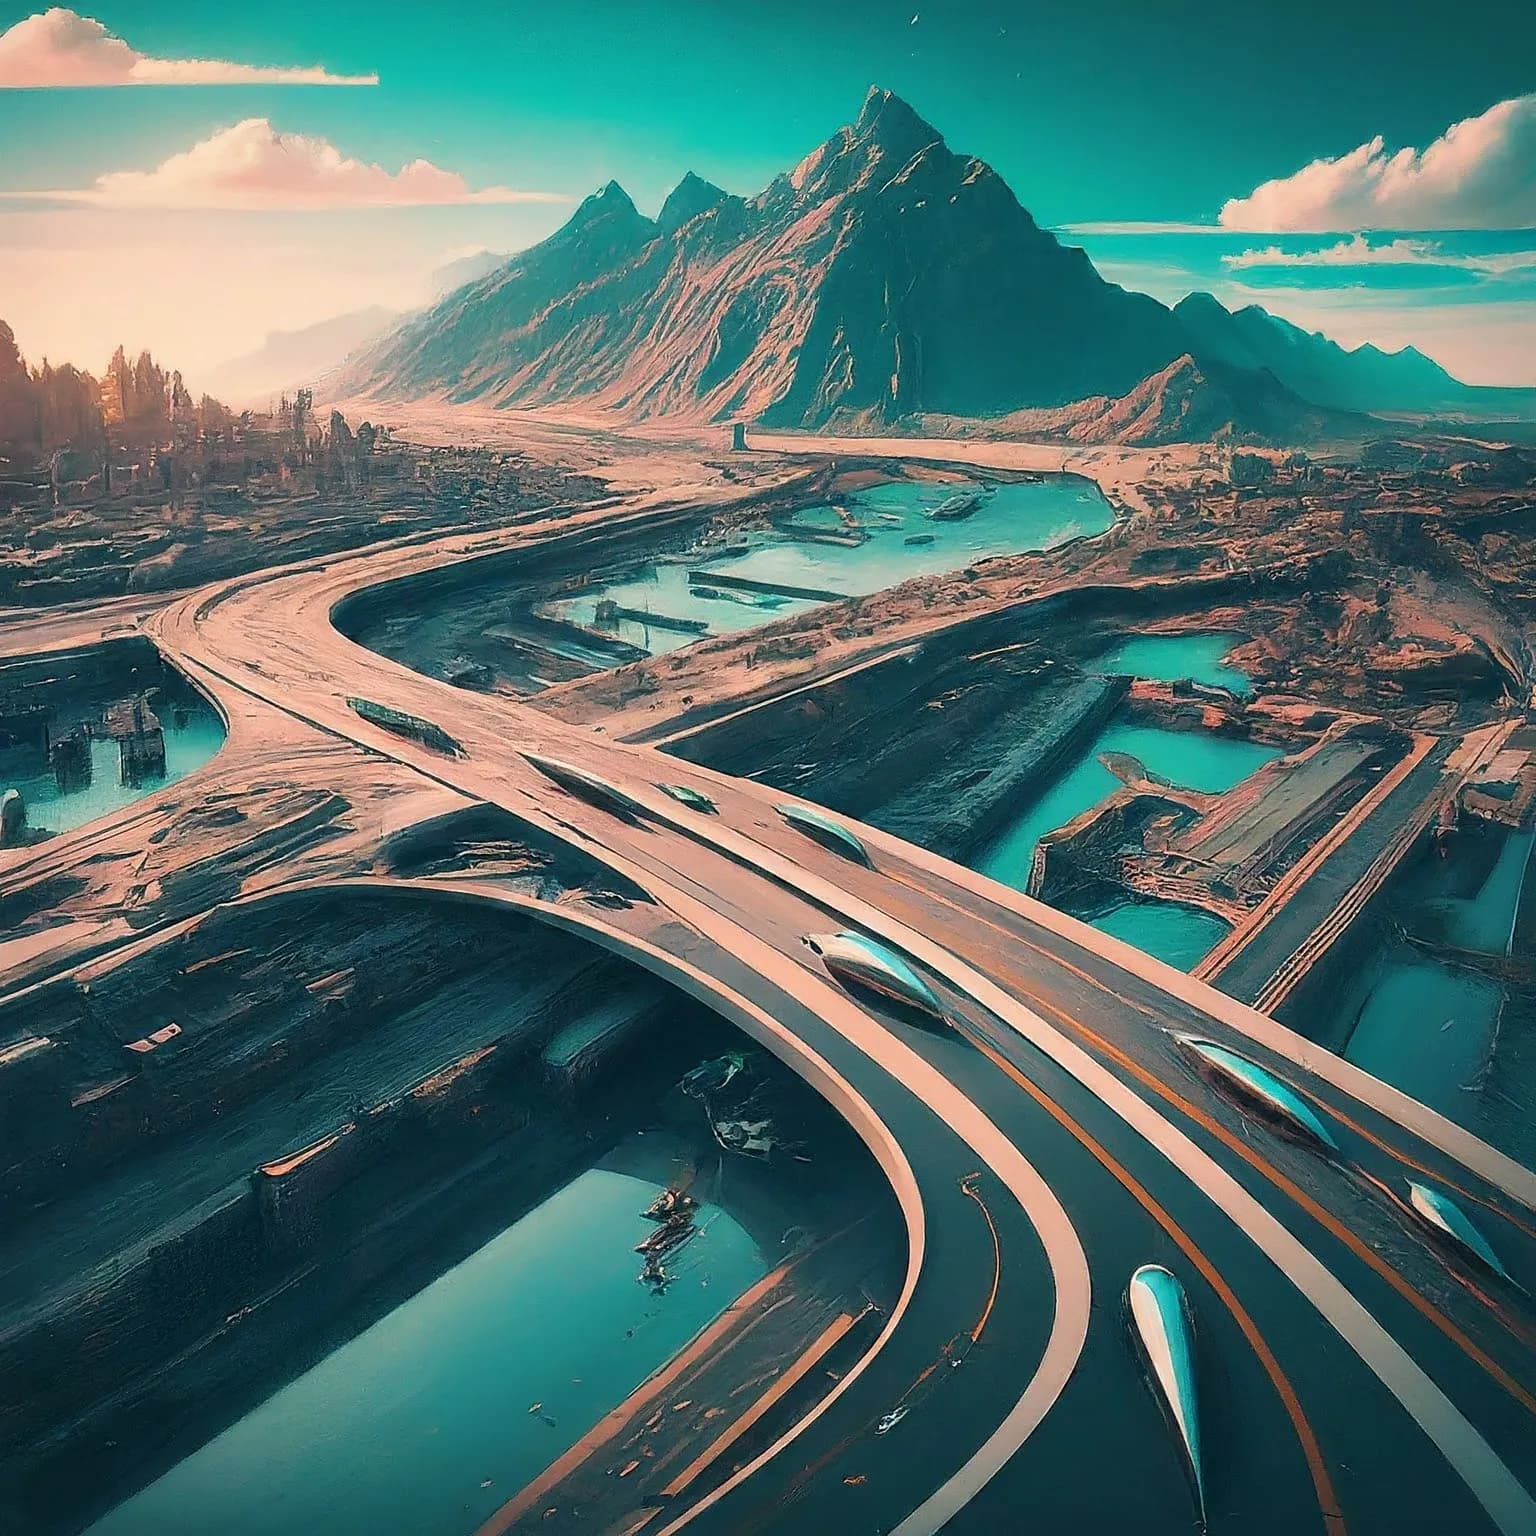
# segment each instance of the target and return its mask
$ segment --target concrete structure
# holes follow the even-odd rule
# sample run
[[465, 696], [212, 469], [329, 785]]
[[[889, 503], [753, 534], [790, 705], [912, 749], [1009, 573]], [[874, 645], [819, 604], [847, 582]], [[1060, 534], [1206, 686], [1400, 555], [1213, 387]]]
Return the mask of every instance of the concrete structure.
[[[204, 589], [149, 616], [148, 630], [170, 660], [216, 701], [232, 727], [226, 751], [176, 790], [181, 797], [281, 771], [314, 776], [354, 806], [387, 804], [391, 837], [449, 806], [498, 805], [547, 842], [576, 850], [638, 894], [623, 903], [531, 895], [494, 866], [424, 874], [409, 883], [446, 901], [506, 903], [633, 960], [714, 1008], [800, 1073], [853, 1124], [889, 1178], [907, 1229], [905, 1285], [871, 1346], [812, 1406], [784, 1411], [742, 1466], [725, 1462], [678, 1499], [651, 1498], [645, 1473], [633, 1478], [636, 1533], [999, 1532], [1027, 1510], [1039, 1530], [1187, 1532], [1192, 1524], [1190, 1433], [1170, 1439], [1124, 1340], [1117, 1301], [1147, 1263], [1165, 1267], [1188, 1298], [1213, 1395], [1198, 1453], [1198, 1492], [1214, 1529], [1262, 1533], [1452, 1530], [1522, 1536], [1536, 1529], [1536, 1336], [1527, 1291], [1536, 1288], [1536, 1177], [1445, 1120], [1242, 1004], [1028, 898], [874, 828], [848, 822], [868, 867], [785, 822], [773, 791], [560, 722], [519, 701], [456, 690], [353, 645], [331, 627], [334, 605], [367, 585], [464, 560], [467, 539], [460, 535]], [[890, 950], [941, 1003], [944, 1019], [917, 1026], [877, 996], [840, 987], [807, 939], [840, 928]], [[1301, 1140], [1256, 1097], [1191, 1064], [1190, 1036], [1249, 1064], [1326, 1127], [1327, 1139]], [[1411, 1185], [1427, 1182], [1467, 1208], [1514, 1284], [1446, 1248], [1412, 1205]], [[100, 825], [0, 869], [0, 896], [111, 843]], [[59, 934], [39, 955], [0, 955], [14, 979], [64, 971], [77, 954], [125, 940], [121, 931]], [[239, 863], [247, 887], [340, 876], [335, 850]], [[441, 728], [459, 749], [451, 756], [358, 714], [356, 698]], [[503, 550], [544, 533], [528, 524], [488, 541]], [[169, 908], [140, 909], [141, 932], [173, 921]], [[709, 800], [713, 816], [676, 798], [679, 787]], [[371, 849], [356, 842], [352, 868], [366, 871]]]

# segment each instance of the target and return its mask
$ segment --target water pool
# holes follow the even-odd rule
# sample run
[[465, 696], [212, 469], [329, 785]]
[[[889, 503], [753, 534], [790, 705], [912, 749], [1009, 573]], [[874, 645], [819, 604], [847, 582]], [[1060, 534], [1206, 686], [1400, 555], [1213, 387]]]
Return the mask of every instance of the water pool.
[[1149, 771], [1180, 787], [1209, 792], [1226, 791], [1281, 753], [1277, 747], [1198, 732], [1176, 731], [1145, 725], [1111, 722], [1061, 776], [1008, 826], [978, 860], [975, 866], [983, 873], [1021, 890], [1026, 888], [1038, 840], [1110, 796], [1121, 783], [1099, 760], [1100, 753], [1121, 752], [1137, 757]]
[[1163, 681], [1187, 680], [1226, 689], [1242, 697], [1252, 695], [1252, 682], [1246, 673], [1224, 660], [1230, 651], [1248, 638], [1233, 631], [1201, 634], [1136, 636], [1128, 638], [1100, 657], [1093, 665], [1093, 670], [1106, 675], [1126, 675]]
[[[690, 582], [690, 570], [850, 596], [869, 595], [918, 576], [946, 573], [991, 556], [1051, 548], [1071, 538], [1104, 532], [1113, 524], [1112, 510], [1092, 482], [1076, 478], [1053, 478], [1041, 482], [1001, 483], [987, 488], [977, 511], [962, 520], [940, 521], [924, 515], [967, 486], [940, 482], [890, 481], [849, 493], [846, 507], [869, 536], [854, 547], [797, 540], [782, 534], [769, 534], [746, 553], [651, 562], [623, 579], [595, 587], [551, 608], [559, 616], [594, 627], [598, 603], [608, 599], [623, 607], [705, 625], [704, 631], [681, 630], [624, 618], [606, 631], [657, 654], [680, 648], [707, 634], [732, 633], [813, 608], [817, 600], [713, 589], [717, 597], [699, 595], [708, 581]], [[820, 504], [797, 511], [794, 522], [835, 531], [842, 525], [830, 505]]]
[[285, 1536], [298, 1531], [360, 1536], [407, 1530], [414, 1536], [467, 1536], [767, 1271], [764, 1259], [747, 1233], [723, 1211], [705, 1204], [698, 1214], [703, 1231], [670, 1266], [677, 1278], [663, 1297], [638, 1283], [634, 1243], [651, 1229], [638, 1215], [658, 1191], [656, 1184], [598, 1167], [577, 1178], [468, 1258], [292, 1382], [91, 1527], [91, 1536]]
[[[105, 736], [90, 738], [90, 781], [63, 791], [42, 755], [33, 753], [9, 775], [0, 768], [0, 790], [17, 788], [26, 804], [28, 828], [67, 832], [147, 796], [199, 768], [218, 752], [226, 737], [220, 717], [200, 694], [168, 673], [168, 681], [156, 689], [150, 702], [162, 725], [165, 747], [165, 773], [132, 783], [121, 781], [118, 744]], [[110, 700], [106, 698], [61, 706], [56, 711], [54, 729], [58, 735], [72, 725], [95, 718]]]
[[1178, 903], [1144, 900], [1123, 903], [1088, 919], [1092, 926], [1132, 945], [1136, 948], [1181, 970], [1190, 971], [1230, 930], [1222, 919], [1202, 909]]

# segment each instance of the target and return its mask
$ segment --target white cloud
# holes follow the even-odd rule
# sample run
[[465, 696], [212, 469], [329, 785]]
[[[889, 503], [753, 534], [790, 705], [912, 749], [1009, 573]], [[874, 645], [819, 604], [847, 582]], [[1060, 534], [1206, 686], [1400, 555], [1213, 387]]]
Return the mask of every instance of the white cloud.
[[1485, 254], [1447, 251], [1439, 242], [1400, 237], [1384, 243], [1374, 244], [1358, 234], [1330, 246], [1307, 250], [1288, 250], [1275, 246], [1223, 254], [1220, 259], [1228, 269], [1291, 267], [1312, 267], [1423, 266], [1451, 268], [1495, 276], [1536, 268], [1536, 250], [1500, 252]]
[[218, 132], [148, 171], [113, 172], [100, 176], [89, 189], [7, 193], [11, 197], [81, 203], [107, 208], [312, 210], [366, 207], [398, 207], [566, 201], [558, 194], [519, 191], [499, 185], [473, 190], [462, 176], [419, 158], [392, 172], [382, 166], [347, 157], [325, 138], [278, 132], [267, 118], [250, 118]]
[[1408, 147], [1389, 154], [1380, 135], [1337, 159], [1317, 159], [1291, 176], [1266, 182], [1245, 197], [1227, 201], [1218, 219], [1228, 229], [1267, 233], [1372, 230], [1491, 229], [1536, 227], [1536, 98], [1535, 94], [1502, 101], [1478, 116], [1455, 123], [1422, 151]]
[[245, 84], [355, 86], [377, 85], [378, 75], [336, 76], [320, 66], [293, 68], [248, 65], [216, 60], [154, 58], [143, 53], [109, 31], [102, 23], [62, 7], [53, 7], [16, 23], [0, 35], [0, 88], [112, 87], [142, 85], [232, 85]]

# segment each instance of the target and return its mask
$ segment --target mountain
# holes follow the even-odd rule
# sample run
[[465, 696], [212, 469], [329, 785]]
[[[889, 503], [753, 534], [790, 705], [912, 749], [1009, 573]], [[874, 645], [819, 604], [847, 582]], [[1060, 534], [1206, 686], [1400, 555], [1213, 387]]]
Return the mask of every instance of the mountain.
[[1231, 312], [1209, 293], [1191, 293], [1172, 311], [1187, 333], [1191, 349], [1203, 358], [1239, 368], [1266, 369], [1296, 394], [1319, 405], [1349, 410], [1428, 411], [1467, 403], [1474, 392], [1412, 346], [1388, 353], [1369, 343], [1349, 350], [1319, 333], [1308, 332], [1254, 305]]
[[331, 317], [308, 327], [270, 332], [260, 348], [210, 369], [209, 381], [220, 396], [238, 405], [264, 405], [271, 396], [311, 385], [342, 363], [353, 351], [385, 333], [402, 318], [399, 313], [379, 305]]
[[504, 265], [510, 258], [509, 253], [480, 250], [451, 260], [430, 273], [429, 284], [433, 301], [440, 301], [461, 287], [477, 281]]
[[[1314, 406], [1299, 397], [1266, 370], [1248, 370], [1183, 354], [1118, 398], [1095, 397], [1052, 408], [1010, 412], [987, 423], [989, 433], [1090, 444], [1116, 443], [1131, 446], [1154, 446], [1215, 439], [1287, 443], [1359, 436], [1372, 426], [1369, 417]], [[924, 425], [952, 431], [954, 423], [928, 422]]]
[[951, 152], [938, 132], [895, 95], [875, 87], [854, 120], [751, 200], [734, 196], [689, 172], [650, 220], [615, 182], [585, 200], [561, 229], [400, 324], [353, 359], [338, 382], [345, 392], [535, 407], [575, 400], [599, 409], [699, 420], [739, 417], [772, 426], [866, 429], [927, 418], [994, 419], [1081, 406], [1057, 421], [1062, 430], [1102, 434], [1118, 422], [1153, 441], [1207, 427], [1243, 434], [1338, 427], [1337, 412], [1468, 409], [1481, 397], [1415, 350], [1345, 349], [1253, 307], [1232, 313], [1207, 294], [1190, 295], [1174, 309], [1103, 280], [1083, 252], [1042, 229], [985, 162]]
[[670, 235], [694, 219], [727, 203], [741, 203], [740, 199], [733, 198], [721, 189], [689, 171], [668, 195], [657, 217], [656, 223], [659, 233]]
[[1188, 350], [1181, 326], [1162, 304], [1103, 281], [1084, 254], [1039, 227], [987, 164], [949, 151], [938, 132], [890, 92], [873, 89], [856, 119], [750, 201], [732, 197], [694, 176], [683, 179], [653, 222], [613, 183], [585, 201], [562, 230], [396, 330], [347, 369], [347, 388], [531, 406], [580, 397], [598, 407], [708, 419], [739, 415], [773, 424], [884, 421], [929, 411], [973, 417], [1101, 395], [1119, 396]]

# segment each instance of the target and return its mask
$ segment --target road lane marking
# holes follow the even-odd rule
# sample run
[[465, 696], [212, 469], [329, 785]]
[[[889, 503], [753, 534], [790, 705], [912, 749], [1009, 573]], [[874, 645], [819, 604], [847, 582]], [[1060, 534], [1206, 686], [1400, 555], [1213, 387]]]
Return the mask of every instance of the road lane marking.
[[[904, 952], [1014, 1030], [1075, 1079], [1137, 1133], [1247, 1233], [1387, 1387], [1440, 1450], [1505, 1536], [1529, 1536], [1536, 1528], [1536, 1500], [1444, 1392], [1312, 1251], [1208, 1154], [1080, 1046], [958, 956], [878, 908], [745, 835], [711, 825], [698, 837]], [[675, 825], [665, 812], [656, 819]]]
[[1090, 1040], [1101, 1052], [1228, 1147], [1288, 1197], [1379, 1276], [1528, 1411], [1536, 1415], [1536, 1395], [1529, 1391], [1392, 1266], [1376, 1249], [1355, 1234], [1288, 1175], [1214, 1117], [1164, 1083], [1128, 1055], [1053, 1006], [1035, 997], [1036, 1004], [1055, 1016], [1061, 1024]]
[[[1075, 1368], [1086, 1337], [1091, 1307], [1091, 1281], [1086, 1257], [1071, 1223], [1053, 1190], [1008, 1138], [937, 1069], [832, 985], [703, 904], [611, 854], [615, 865], [694, 931], [717, 943], [838, 1033], [882, 1071], [921, 1101], [990, 1168], [1019, 1204], [1043, 1247], [1055, 1289], [1055, 1314], [1040, 1362], [1016, 1403], [979, 1449], [890, 1534], [894, 1536], [934, 1536], [1013, 1456], [1056, 1401]], [[785, 1449], [858, 1379], [896, 1329], [909, 1302], [923, 1261], [925, 1224], [915, 1178], [903, 1152], [867, 1101], [795, 1032], [723, 982], [647, 940], [609, 926], [600, 917], [555, 906], [480, 879], [410, 880], [361, 877], [313, 883], [332, 889], [352, 886], [404, 888], [520, 907], [554, 926], [578, 931], [677, 983], [686, 977], [690, 991], [730, 1017], [744, 1013], [813, 1071], [800, 1072], [848, 1117], [842, 1097], [859, 1106], [890, 1143], [887, 1151], [907, 1169], [918, 1229], [903, 1293], [875, 1344], [807, 1415], [657, 1536], [671, 1536]], [[734, 930], [729, 943], [710, 933], [722, 924]], [[880, 1147], [871, 1146], [886, 1167]]]
[[960, 1185], [963, 1195], [975, 1202], [985, 1219], [990, 1232], [993, 1248], [994, 1270], [991, 1288], [982, 1312], [970, 1335], [972, 1345], [979, 1341], [995, 1306], [1001, 1280], [1002, 1263], [1000, 1238], [994, 1221], [985, 1201], [975, 1186], [975, 1176], [968, 1176]]
[[[1536, 1529], [1536, 1502], [1432, 1380], [1321, 1262], [1260, 1203], [1186, 1136], [1079, 1047], [972, 967], [880, 910], [741, 834], [725, 829], [704, 838], [659, 806], [651, 808], [657, 824], [716, 847], [806, 899], [899, 945], [1049, 1055], [1187, 1176], [1259, 1244], [1396, 1396], [1449, 1460], [1501, 1528], [1512, 1535]], [[969, 888], [1076, 943], [1091, 943], [1112, 961], [1179, 997], [1192, 991], [1206, 1012], [1331, 1080], [1348, 1082], [1357, 1099], [1388, 1103], [1395, 1118], [1530, 1205], [1533, 1177], [1473, 1137], [1363, 1074], [1321, 1061], [1322, 1054], [1288, 1031], [1122, 945], [1049, 912], [1025, 910], [989, 881], [976, 880]], [[539, 718], [539, 732], [565, 744], [575, 740], [622, 758], [612, 745], [523, 707], [495, 712], [522, 722]], [[920, 850], [877, 836], [874, 846], [895, 851], [910, 864], [925, 864]], [[965, 872], [929, 856], [930, 871], [966, 888]], [[374, 665], [373, 671], [404, 678], [417, 691], [427, 681], [398, 667]], [[461, 777], [482, 782], [497, 779], [472, 762], [460, 769]], [[588, 835], [588, 843], [603, 848], [611, 838], [611, 826], [603, 837]], [[607, 861], [624, 860], [622, 852], [607, 845]], [[655, 755], [629, 747], [635, 762]], [[902, 1536], [915, 1536], [918, 1525], [903, 1525]], [[917, 1513], [931, 1518], [935, 1499]], [[988, 1446], [1014, 1426], [1002, 1426]], [[762, 945], [774, 962], [779, 952]]]
[[1147, 1189], [1107, 1149], [1012, 1062], [982, 1038], [976, 1037], [975, 1044], [990, 1060], [1076, 1138], [1144, 1208], [1203, 1276], [1233, 1317], [1270, 1380], [1294, 1428], [1312, 1480], [1323, 1525], [1329, 1536], [1346, 1536], [1346, 1525], [1319, 1443], [1292, 1384], [1253, 1319], [1212, 1261]]
[[[1002, 908], [1075, 947], [1097, 953], [1119, 969], [1158, 988], [1288, 1060], [1402, 1126], [1439, 1151], [1476, 1172], [1506, 1196], [1536, 1211], [1536, 1174], [1459, 1125], [1282, 1024], [1120, 940], [1006, 886], [874, 828], [859, 824], [873, 851], [891, 853], [915, 869], [938, 876], [967, 893]], [[1070, 964], [1063, 957], [1041, 949], [1054, 964]], [[1016, 942], [1030, 943], [1024, 936], [1000, 930]], [[984, 922], [982, 915], [955, 908]]]

